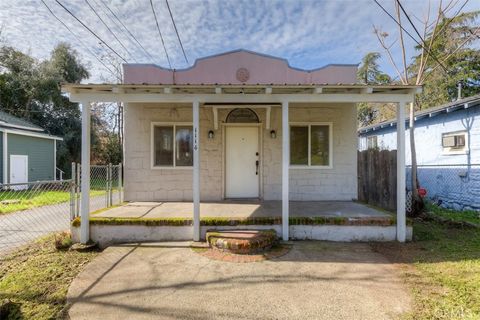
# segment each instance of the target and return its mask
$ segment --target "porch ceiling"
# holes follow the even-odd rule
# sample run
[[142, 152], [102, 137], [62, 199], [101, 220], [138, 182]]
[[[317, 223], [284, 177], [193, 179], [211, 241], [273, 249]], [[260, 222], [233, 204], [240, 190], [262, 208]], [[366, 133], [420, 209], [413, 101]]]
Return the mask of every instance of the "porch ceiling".
[[302, 102], [388, 102], [411, 101], [414, 94], [421, 91], [421, 86], [407, 85], [378, 85], [374, 86], [359, 84], [353, 84], [293, 85], [289, 84], [281, 85], [258, 84], [254, 85], [248, 84], [243, 85], [223, 84], [178, 85], [160, 84], [156, 85], [148, 84], [62, 84], [62, 91], [69, 94], [72, 101], [114, 101], [137, 102], [190, 102], [194, 100], [210, 103], [221, 102], [279, 102], [283, 101]]

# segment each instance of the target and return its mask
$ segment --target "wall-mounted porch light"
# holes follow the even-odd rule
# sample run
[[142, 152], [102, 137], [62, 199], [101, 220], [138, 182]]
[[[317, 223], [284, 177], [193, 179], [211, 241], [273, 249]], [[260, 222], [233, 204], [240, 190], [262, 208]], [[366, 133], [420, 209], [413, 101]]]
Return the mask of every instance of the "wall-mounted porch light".
[[214, 137], [214, 131], [212, 130], [211, 129], [208, 133], [208, 139], [213, 139]]
[[276, 139], [276, 131], [275, 130], [271, 130], [270, 132], [270, 136], [272, 139]]

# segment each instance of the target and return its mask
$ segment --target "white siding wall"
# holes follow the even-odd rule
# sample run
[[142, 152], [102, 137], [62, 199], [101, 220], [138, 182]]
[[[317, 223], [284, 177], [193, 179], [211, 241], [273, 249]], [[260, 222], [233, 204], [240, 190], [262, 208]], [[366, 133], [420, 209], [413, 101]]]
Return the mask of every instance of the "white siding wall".
[[[151, 169], [150, 130], [152, 122], [192, 122], [191, 106], [186, 105], [130, 104], [126, 107], [125, 128], [125, 200], [130, 201], [192, 201], [192, 169]], [[357, 197], [356, 130], [356, 110], [354, 104], [331, 104], [313, 108], [308, 105], [291, 104], [290, 113], [291, 122], [333, 122], [333, 169], [290, 169], [290, 192], [291, 200], [350, 200]], [[223, 195], [223, 174], [222, 170], [223, 148], [222, 125], [215, 133], [215, 139], [207, 139], [208, 131], [213, 129], [213, 114], [211, 108], [200, 107], [201, 200], [221, 200]], [[271, 127], [270, 131], [262, 128], [263, 149], [260, 153], [262, 157], [263, 181], [261, 186], [264, 200], [281, 200], [281, 108], [273, 108], [271, 115]], [[264, 109], [255, 109], [264, 126], [266, 115]], [[219, 120], [223, 122], [230, 110], [223, 109], [219, 111]], [[273, 140], [270, 136], [271, 129], [276, 130], [277, 138]]]

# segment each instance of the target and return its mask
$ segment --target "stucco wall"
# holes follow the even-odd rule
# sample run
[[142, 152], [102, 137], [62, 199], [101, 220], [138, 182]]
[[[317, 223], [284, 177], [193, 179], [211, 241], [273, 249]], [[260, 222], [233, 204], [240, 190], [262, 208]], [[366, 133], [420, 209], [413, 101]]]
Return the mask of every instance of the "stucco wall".
[[[151, 122], [192, 122], [191, 108], [187, 105], [130, 104], [126, 107], [125, 128], [125, 200], [130, 201], [192, 201], [192, 168], [172, 169], [151, 169]], [[333, 122], [333, 169], [290, 169], [290, 200], [349, 200], [357, 198], [356, 136], [356, 110], [353, 104], [331, 104], [313, 108], [309, 105], [291, 104], [290, 115], [290, 122]], [[207, 139], [208, 131], [213, 129], [213, 113], [210, 107], [200, 107], [200, 135], [201, 199], [205, 201], [212, 200], [221, 200], [223, 196], [223, 130], [221, 125], [215, 133], [215, 139]], [[270, 138], [270, 131], [264, 128], [266, 113], [265, 109], [257, 108], [256, 111], [263, 126], [261, 131], [264, 150], [260, 150], [263, 179], [261, 186], [263, 198], [267, 200], [281, 200], [281, 108], [273, 108], [271, 112], [271, 128], [277, 131], [277, 139]], [[224, 121], [230, 109], [219, 109], [219, 121]]]

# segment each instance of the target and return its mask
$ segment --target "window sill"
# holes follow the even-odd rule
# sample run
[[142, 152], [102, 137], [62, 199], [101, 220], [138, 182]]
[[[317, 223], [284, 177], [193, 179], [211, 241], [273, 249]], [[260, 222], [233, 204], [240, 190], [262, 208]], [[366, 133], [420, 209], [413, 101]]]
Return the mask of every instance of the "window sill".
[[451, 151], [444, 151], [443, 150], [442, 155], [446, 156], [453, 155], [467, 155], [469, 154], [469, 150], [457, 150], [453, 151], [453, 150]]
[[290, 165], [289, 168], [292, 169], [309, 169], [307, 170], [316, 169], [333, 169], [333, 166], [317, 166], [299, 165]]
[[174, 166], [176, 167], [170, 166], [153, 166], [152, 165], [151, 170], [186, 170], [192, 170], [193, 168], [193, 166]]

